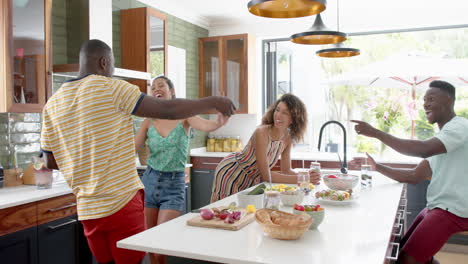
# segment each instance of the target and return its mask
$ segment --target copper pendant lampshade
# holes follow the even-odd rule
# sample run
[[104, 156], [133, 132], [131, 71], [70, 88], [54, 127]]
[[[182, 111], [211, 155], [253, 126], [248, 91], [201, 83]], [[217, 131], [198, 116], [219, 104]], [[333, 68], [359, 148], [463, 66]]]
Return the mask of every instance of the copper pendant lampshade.
[[352, 57], [355, 56], [360, 55], [360, 50], [358, 49], [352, 48], [348, 48], [343, 45], [343, 43], [337, 43], [339, 44], [334, 44], [333, 47], [316, 51], [316, 54], [321, 57], [332, 58]]
[[326, 0], [251, 0], [248, 4], [248, 8], [249, 12], [255, 15], [264, 17], [273, 18], [293, 18], [309, 16], [313, 15], [318, 14], [326, 9]]
[[334, 31], [329, 29], [325, 26], [323, 22], [320, 14], [317, 14], [314, 24], [310, 27], [308, 31], [303, 32], [292, 35], [290, 38], [291, 41], [298, 44], [311, 44], [315, 45], [332, 44], [343, 42], [347, 39], [347, 34], [339, 31]]

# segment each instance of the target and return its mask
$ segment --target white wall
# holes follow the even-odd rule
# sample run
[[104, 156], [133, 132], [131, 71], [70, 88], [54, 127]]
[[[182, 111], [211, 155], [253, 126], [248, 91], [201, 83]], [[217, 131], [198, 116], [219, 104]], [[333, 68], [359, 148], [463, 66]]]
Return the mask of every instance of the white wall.
[[[259, 123], [257, 121], [257, 115], [253, 114], [238, 114], [231, 117], [226, 125], [211, 133], [211, 134], [215, 135], [226, 136], [239, 136], [244, 146], [245, 146]], [[210, 115], [210, 120], [216, 119], [218, 117], [215, 115]]]

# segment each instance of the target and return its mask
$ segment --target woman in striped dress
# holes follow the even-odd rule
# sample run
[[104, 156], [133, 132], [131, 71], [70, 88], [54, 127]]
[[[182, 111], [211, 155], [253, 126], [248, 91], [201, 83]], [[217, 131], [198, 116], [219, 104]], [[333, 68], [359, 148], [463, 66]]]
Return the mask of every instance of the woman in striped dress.
[[[253, 186], [263, 181], [269, 181], [269, 173], [271, 173], [272, 181], [279, 183], [297, 183], [297, 178], [290, 175], [297, 175], [291, 168], [291, 164], [290, 155], [292, 144], [302, 140], [307, 124], [307, 113], [306, 108], [302, 101], [294, 95], [290, 94], [285, 94], [272, 105], [269, 108], [262, 119], [262, 125], [256, 129], [245, 148], [240, 152], [230, 154], [221, 161], [216, 168], [212, 192], [211, 203]], [[320, 181], [320, 173], [311, 172], [311, 182], [315, 184]], [[281, 172], [270, 171], [281, 156]]]

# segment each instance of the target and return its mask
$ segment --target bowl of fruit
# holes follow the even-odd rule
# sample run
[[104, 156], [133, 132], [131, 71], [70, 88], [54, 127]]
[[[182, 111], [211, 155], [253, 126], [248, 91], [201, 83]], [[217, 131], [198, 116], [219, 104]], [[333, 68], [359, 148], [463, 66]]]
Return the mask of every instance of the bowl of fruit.
[[294, 204], [298, 204], [302, 202], [304, 198], [304, 194], [298, 187], [292, 186], [286, 186], [286, 187], [280, 190], [280, 197], [281, 201], [284, 206], [291, 206], [291, 208]]
[[304, 214], [304, 213], [312, 217], [313, 221], [311, 226], [309, 228], [310, 230], [315, 229], [322, 223], [325, 215], [325, 211], [324, 208], [317, 204], [318, 205], [301, 205], [295, 204], [293, 209], [293, 213], [296, 214]]
[[359, 183], [359, 176], [348, 174], [336, 173], [338, 174], [325, 174], [322, 178], [326, 186], [331, 189], [334, 190], [346, 191], [351, 190]]

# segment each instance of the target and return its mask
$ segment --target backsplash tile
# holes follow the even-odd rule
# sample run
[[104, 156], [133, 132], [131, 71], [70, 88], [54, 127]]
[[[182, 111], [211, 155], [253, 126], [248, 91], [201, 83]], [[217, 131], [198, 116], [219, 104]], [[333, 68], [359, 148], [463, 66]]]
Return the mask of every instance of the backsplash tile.
[[38, 155], [40, 150], [40, 141], [41, 115], [38, 113], [0, 113], [0, 164], [5, 168], [10, 168], [16, 166], [21, 167], [25, 169], [28, 163], [31, 161], [32, 157]]

